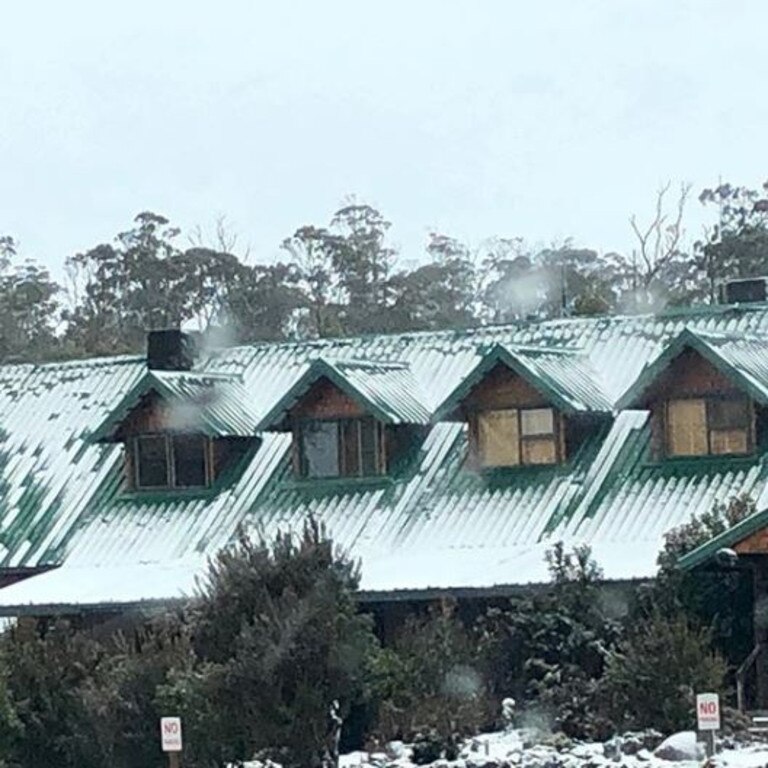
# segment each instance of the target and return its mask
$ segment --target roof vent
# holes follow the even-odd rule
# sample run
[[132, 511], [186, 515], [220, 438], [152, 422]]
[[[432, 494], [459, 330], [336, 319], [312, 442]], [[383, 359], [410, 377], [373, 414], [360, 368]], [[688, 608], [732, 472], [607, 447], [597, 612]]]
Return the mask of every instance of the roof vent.
[[191, 370], [194, 364], [195, 354], [195, 345], [192, 337], [178, 329], [150, 330], [147, 337], [147, 367], [152, 370], [183, 371]]
[[725, 304], [766, 302], [768, 299], [768, 278], [764, 277], [751, 278], [726, 281], [720, 285], [720, 302]]

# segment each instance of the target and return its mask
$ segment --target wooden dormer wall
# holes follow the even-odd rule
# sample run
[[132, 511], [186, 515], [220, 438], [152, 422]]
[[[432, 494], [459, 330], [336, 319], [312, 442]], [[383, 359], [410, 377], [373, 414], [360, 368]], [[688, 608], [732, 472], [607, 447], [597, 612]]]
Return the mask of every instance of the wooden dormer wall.
[[367, 415], [363, 408], [354, 400], [342, 391], [327, 378], [322, 378], [313, 384], [309, 391], [289, 411], [289, 417], [296, 419], [334, 419], [363, 417]]
[[[745, 393], [737, 388], [732, 381], [694, 349], [685, 349], [668, 367], [646, 394], [640, 407], [647, 408], [651, 413], [651, 452], [654, 459], [659, 460], [666, 455], [666, 437], [665, 404], [669, 399], [715, 396], [733, 396], [746, 397]], [[755, 431], [755, 419], [753, 411], [752, 420], [752, 430], [753, 436]]]
[[154, 392], [150, 392], [142, 398], [138, 405], [130, 412], [118, 430], [116, 435], [119, 440], [123, 440], [132, 436], [150, 433], [162, 432], [168, 430], [168, 409], [158, 395]]
[[498, 363], [471, 391], [462, 403], [466, 411], [512, 408], [552, 407], [550, 402], [537, 390], [521, 377], [504, 365]]
[[566, 459], [566, 439], [567, 419], [542, 393], [505, 365], [499, 363], [487, 373], [485, 377], [471, 390], [462, 403], [461, 411], [468, 424], [469, 447], [468, 466], [478, 469], [481, 464], [478, 454], [478, 430], [476, 412], [484, 410], [521, 409], [532, 408], [550, 408], [554, 409], [557, 458], [558, 464]]

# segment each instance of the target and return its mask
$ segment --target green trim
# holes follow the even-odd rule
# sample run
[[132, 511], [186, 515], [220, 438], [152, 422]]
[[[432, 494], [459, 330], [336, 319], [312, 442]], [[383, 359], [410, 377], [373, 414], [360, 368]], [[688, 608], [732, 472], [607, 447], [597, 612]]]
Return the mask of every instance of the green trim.
[[[180, 378], [186, 378], [198, 384], [209, 381], [212, 385], [220, 382], [223, 386], [240, 385], [240, 380], [234, 376], [223, 374], [191, 371], [165, 372], [158, 372], [147, 370], [108, 415], [90, 435], [90, 440], [96, 442], [105, 442], [114, 441], [115, 432], [146, 395], [154, 393], [162, 399], [171, 402], [185, 402], [185, 393], [177, 391], [163, 376], [176, 375]], [[256, 419], [250, 412], [244, 393], [240, 393], [233, 401], [242, 422], [238, 424], [234, 421], [228, 424], [226, 416], [207, 412], [205, 406], [199, 409], [201, 424], [193, 431], [210, 437], [251, 437], [255, 431], [250, 429], [251, 424], [255, 425]]]
[[[395, 424], [404, 423], [393, 412], [384, 408], [361, 391], [339, 368], [329, 361], [321, 357], [312, 361], [306, 371], [288, 390], [259, 422], [256, 427], [256, 431], [260, 432], [273, 430], [280, 427], [287, 411], [295, 405], [319, 379], [326, 378], [339, 389], [358, 403], [366, 412], [384, 424]], [[378, 365], [387, 365], [385, 362]]]
[[768, 508], [754, 514], [683, 556], [677, 562], [677, 566], [683, 570], [689, 570], [703, 563], [714, 555], [718, 550], [732, 546], [755, 532], [768, 525]]
[[[600, 409], [590, 408], [583, 404], [579, 404], [573, 396], [548, 378], [541, 375], [530, 366], [524, 359], [525, 350], [513, 351], [498, 343], [493, 345], [470, 372], [440, 405], [433, 416], [432, 422], [450, 420], [453, 413], [470, 393], [499, 362], [518, 375], [537, 390], [553, 405], [566, 414], [589, 412], [611, 412], [611, 408], [606, 397], [604, 407]], [[530, 350], [538, 354], [557, 355], [578, 360], [578, 352], [550, 348], [546, 349]]]
[[337, 492], [341, 490], [353, 491], [380, 487], [385, 488], [397, 483], [399, 479], [387, 474], [363, 476], [346, 476], [314, 478], [300, 478], [290, 473], [289, 478], [282, 481], [281, 486], [286, 489], [296, 490], [309, 495], [321, 494], [328, 492]]
[[671, 341], [655, 359], [644, 367], [636, 380], [619, 399], [616, 405], [617, 410], [624, 410], [636, 408], [642, 404], [642, 398], [659, 377], [668, 367], [685, 349], [690, 348], [697, 352], [722, 373], [734, 382], [740, 390], [744, 391], [760, 404], [768, 405], [768, 392], [757, 385], [729, 361], [710, 343], [706, 339], [689, 328], [685, 328]]

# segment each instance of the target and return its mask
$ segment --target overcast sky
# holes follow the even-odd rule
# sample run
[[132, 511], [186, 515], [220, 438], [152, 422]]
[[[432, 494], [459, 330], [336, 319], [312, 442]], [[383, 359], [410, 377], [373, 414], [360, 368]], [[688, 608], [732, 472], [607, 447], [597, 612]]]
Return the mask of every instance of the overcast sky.
[[[427, 233], [436, 229], [474, 242], [492, 234], [545, 242], [571, 237], [580, 244], [606, 250], [630, 248], [629, 213], [650, 214], [656, 189], [665, 180], [692, 182], [696, 191], [720, 178], [755, 186], [768, 177], [767, 2], [726, 0], [484, 1], [415, 0], [278, 2], [33, 2], [4, 2], [0, 11], [0, 231], [19, 238], [24, 254], [37, 257], [57, 271], [66, 256], [112, 237], [141, 210], [159, 211], [184, 228], [210, 225], [222, 214], [259, 260], [275, 260], [280, 240], [304, 222], [322, 224], [350, 192], [378, 207], [394, 222], [393, 237], [405, 260], [421, 259]], [[695, 236], [704, 218], [695, 200], [688, 220]]]

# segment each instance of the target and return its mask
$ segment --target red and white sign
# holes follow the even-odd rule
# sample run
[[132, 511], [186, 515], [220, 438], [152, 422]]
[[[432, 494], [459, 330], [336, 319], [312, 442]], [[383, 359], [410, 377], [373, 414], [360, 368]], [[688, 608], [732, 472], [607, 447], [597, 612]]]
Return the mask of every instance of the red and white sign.
[[162, 717], [160, 723], [162, 751], [167, 752], [180, 752], [182, 749], [182, 738], [181, 719], [178, 717]]
[[696, 705], [698, 730], [702, 731], [713, 730], [720, 730], [721, 726], [719, 696], [715, 693], [703, 693], [696, 696]]

